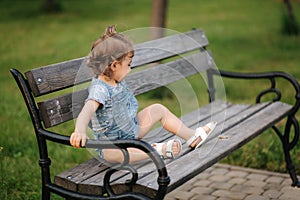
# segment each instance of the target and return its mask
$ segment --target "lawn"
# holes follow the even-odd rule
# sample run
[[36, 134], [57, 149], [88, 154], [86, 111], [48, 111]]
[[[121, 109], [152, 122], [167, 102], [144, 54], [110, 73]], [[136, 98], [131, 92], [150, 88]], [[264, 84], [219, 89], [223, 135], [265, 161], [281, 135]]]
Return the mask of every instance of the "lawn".
[[[102, 33], [104, 28], [110, 24], [116, 24], [120, 32], [150, 26], [151, 0], [117, 0], [113, 1], [105, 0], [60, 0], [64, 12], [59, 13], [47, 14], [40, 12], [41, 0], [0, 0], [0, 36], [1, 40], [0, 51], [0, 79], [1, 83], [0, 126], [2, 131], [0, 137], [0, 199], [40, 199], [41, 195], [37, 145], [30, 119], [24, 103], [15, 83], [9, 72], [10, 67], [15, 67], [24, 72], [31, 68], [84, 56], [88, 53], [91, 43]], [[299, 58], [300, 46], [300, 37], [282, 35], [280, 31], [284, 6], [279, 0], [250, 0], [246, 1], [234, 0], [221, 1], [217, 0], [189, 0], [185, 1], [177, 0], [170, 0], [168, 6], [167, 25], [168, 29], [181, 32], [196, 28], [203, 28], [208, 36], [218, 69], [235, 70], [246, 72], [278, 70], [283, 70], [293, 75], [300, 81], [300, 62]], [[285, 172], [281, 147], [277, 136], [272, 132], [267, 132], [221, 162], [276, 171]], [[61, 149], [50, 143], [49, 150], [52, 155], [53, 174], [87, 159], [91, 155], [85, 150], [76, 150], [68, 147]], [[231, 88], [225, 93], [230, 101], [253, 102], [257, 89], [266, 83], [262, 82], [254, 83], [244, 83], [230, 81], [225, 84]], [[292, 153], [299, 175], [300, 171], [300, 143]], [[75, 123], [71, 122], [66, 125], [55, 129], [63, 131], [68, 135], [72, 130]], [[297, 20], [300, 24], [300, 2], [295, 0], [293, 4]], [[293, 94], [283, 85], [285, 98], [288, 102], [292, 102]], [[157, 100], [147, 97], [140, 97], [142, 106]], [[175, 100], [166, 99], [162, 102], [171, 107]], [[175, 108], [174, 112], [179, 113]]]

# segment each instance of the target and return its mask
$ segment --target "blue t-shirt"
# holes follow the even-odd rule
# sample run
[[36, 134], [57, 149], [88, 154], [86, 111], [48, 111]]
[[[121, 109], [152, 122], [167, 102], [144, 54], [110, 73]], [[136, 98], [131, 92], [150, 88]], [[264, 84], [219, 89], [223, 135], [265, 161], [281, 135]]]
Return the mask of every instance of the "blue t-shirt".
[[93, 131], [95, 138], [99, 140], [105, 140], [126, 139], [130, 139], [137, 138], [139, 130], [138, 120], [137, 119], [138, 103], [135, 97], [132, 92], [124, 81], [118, 83], [116, 87], [111, 86], [99, 79], [93, 78], [91, 84], [89, 88], [89, 94], [87, 100], [95, 100], [101, 104], [92, 117], [89, 126]]

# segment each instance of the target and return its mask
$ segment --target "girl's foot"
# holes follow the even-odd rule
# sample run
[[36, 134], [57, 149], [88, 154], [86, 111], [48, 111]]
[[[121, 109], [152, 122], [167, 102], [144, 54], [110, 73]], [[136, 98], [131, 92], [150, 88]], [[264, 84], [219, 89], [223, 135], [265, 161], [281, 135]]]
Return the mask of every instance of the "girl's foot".
[[200, 147], [201, 144], [207, 139], [208, 135], [212, 133], [212, 132], [216, 126], [217, 122], [211, 122], [202, 127], [197, 128], [195, 133], [187, 142], [188, 145], [192, 148], [196, 148]]
[[178, 156], [180, 153], [182, 149], [182, 145], [180, 140], [176, 139], [172, 139], [174, 140], [171, 140], [166, 143], [153, 143], [152, 145], [157, 151], [162, 158], [167, 159], [172, 159]]

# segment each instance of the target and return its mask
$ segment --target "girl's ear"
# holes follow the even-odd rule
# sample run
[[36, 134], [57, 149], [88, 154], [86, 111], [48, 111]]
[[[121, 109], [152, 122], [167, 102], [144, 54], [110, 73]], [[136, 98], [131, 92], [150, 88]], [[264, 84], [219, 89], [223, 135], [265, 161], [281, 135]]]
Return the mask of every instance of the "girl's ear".
[[117, 65], [119, 62], [115, 60], [115, 61], [112, 62], [110, 66], [111, 70], [114, 71], [116, 70]]

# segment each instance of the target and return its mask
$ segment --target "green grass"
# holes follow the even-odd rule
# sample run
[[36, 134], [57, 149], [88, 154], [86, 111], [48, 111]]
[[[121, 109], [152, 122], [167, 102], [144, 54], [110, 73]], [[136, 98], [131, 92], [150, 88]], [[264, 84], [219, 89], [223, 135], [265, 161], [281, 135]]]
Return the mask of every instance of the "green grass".
[[[31, 122], [21, 96], [13, 79], [9, 73], [11, 66], [25, 71], [31, 68], [84, 56], [88, 53], [91, 43], [102, 33], [104, 28], [110, 24], [117, 24], [119, 30], [123, 31], [150, 26], [151, 0], [118, 0], [114, 1], [104, 0], [61, 0], [63, 12], [49, 15], [40, 12], [41, 0], [21, 0], [17, 1], [1, 0], [0, 5], [0, 67], [1, 94], [0, 115], [1, 122], [0, 149], [0, 199], [39, 199], [41, 195], [40, 180], [40, 171], [38, 163], [38, 150]], [[167, 28], [178, 31], [187, 31], [194, 27], [204, 29], [210, 41], [210, 48], [213, 52], [218, 68], [248, 72], [278, 70], [283, 70], [294, 75], [300, 81], [300, 62], [299, 58], [300, 46], [300, 37], [288, 37], [280, 33], [283, 4], [276, 0], [253, 0], [249, 1], [229, 0], [225, 1], [213, 0], [189, 0], [185, 1], [173, 0], [169, 2], [167, 21]], [[222, 162], [276, 171], [285, 172], [280, 141], [273, 132], [267, 132], [227, 158]], [[90, 156], [86, 150], [76, 150], [67, 147], [62, 149], [50, 143], [48, 148], [52, 155], [53, 174], [75, 165]], [[225, 84], [230, 88], [226, 92], [227, 98], [232, 101], [253, 102], [258, 89], [269, 84], [264, 82], [248, 83], [229, 81]], [[297, 169], [300, 165], [300, 147], [298, 143], [292, 153]], [[66, 125], [56, 128], [70, 135], [74, 125], [71, 121]], [[288, 102], [292, 102], [293, 95], [290, 88], [286, 89], [283, 82], [284, 93]], [[298, 22], [300, 21], [300, 3], [294, 2], [294, 9]], [[157, 100], [141, 97], [141, 107]], [[175, 100], [163, 99], [163, 103], [172, 108]], [[207, 101], [207, 96], [203, 97], [200, 92], [198, 96], [201, 103]], [[197, 77], [191, 77], [193, 87], [200, 88], [195, 84]], [[180, 113], [180, 109], [176, 108], [173, 112]]]

